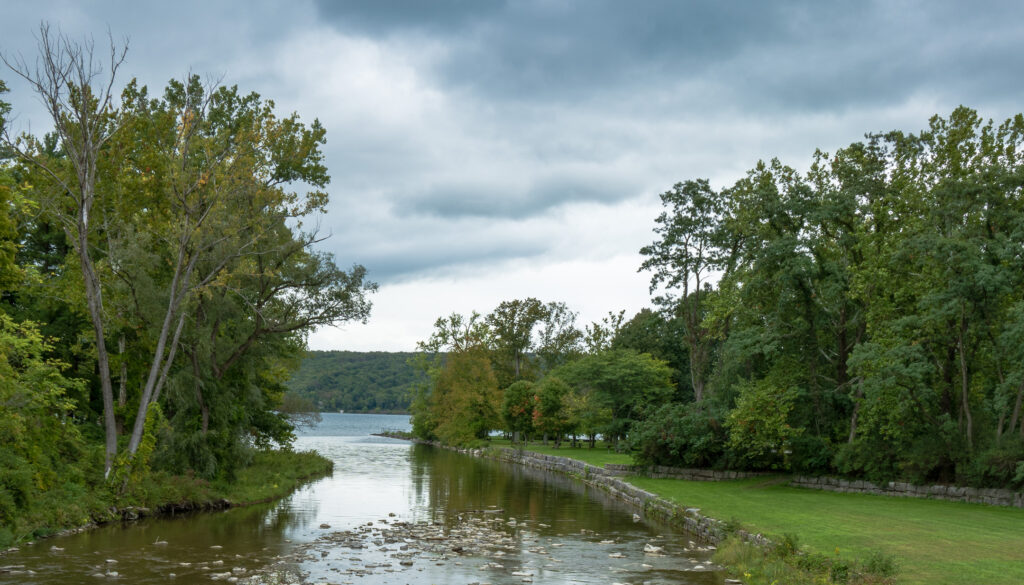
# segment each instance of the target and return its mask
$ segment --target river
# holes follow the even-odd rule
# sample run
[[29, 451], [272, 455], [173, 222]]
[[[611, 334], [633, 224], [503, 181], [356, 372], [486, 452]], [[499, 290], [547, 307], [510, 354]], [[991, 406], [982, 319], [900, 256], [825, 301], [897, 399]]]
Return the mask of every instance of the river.
[[[408, 417], [391, 415], [323, 414], [322, 424], [299, 435], [296, 449], [314, 449], [335, 462], [334, 474], [306, 485], [278, 503], [111, 525], [70, 536], [45, 539], [0, 558], [0, 565], [22, 565], [32, 574], [0, 575], [2, 584], [47, 585], [104, 582], [117, 572], [116, 582], [133, 584], [210, 583], [234, 569], [240, 576], [302, 551], [300, 568], [311, 583], [410, 584], [497, 584], [545, 583], [722, 584], [725, 575], [709, 563], [711, 553], [692, 546], [688, 537], [656, 523], [636, 522], [630, 509], [599, 491], [567, 477], [371, 435], [382, 430], [408, 430]], [[425, 552], [401, 564], [399, 547], [417, 547], [407, 535], [384, 543], [381, 536], [401, 526], [435, 526], [440, 531], [456, 531], [469, 520], [482, 538], [493, 541], [493, 551]], [[662, 554], [644, 554], [645, 544], [662, 548]]]

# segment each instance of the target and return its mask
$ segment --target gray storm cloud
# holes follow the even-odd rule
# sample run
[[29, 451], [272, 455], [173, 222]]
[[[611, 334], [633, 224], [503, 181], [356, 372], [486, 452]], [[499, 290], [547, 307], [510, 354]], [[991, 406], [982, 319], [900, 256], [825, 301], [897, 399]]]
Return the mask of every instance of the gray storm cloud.
[[[94, 4], [52, 0], [9, 5], [0, 21], [0, 52], [35, 55], [34, 33], [43, 19], [76, 36], [132, 38], [125, 70], [159, 94], [167, 80], [196, 72], [276, 100], [281, 115], [296, 111], [306, 120], [321, 119], [328, 131], [325, 155], [332, 178], [328, 214], [319, 220], [322, 233], [334, 234], [321, 245], [343, 264], [363, 263], [384, 286], [447, 274], [503, 272], [527, 264], [539, 275], [534, 296], [556, 299], [573, 287], [544, 265], [600, 266], [599, 252], [623, 265], [649, 240], [660, 193], [681, 179], [708, 177], [719, 187], [733, 182], [760, 159], [775, 157], [800, 168], [815, 149], [834, 150], [875, 131], [921, 129], [933, 114], [946, 114], [963, 103], [996, 120], [1018, 113], [1024, 82], [1024, 9], [1016, 2], [709, 2], [583, 0], [495, 2], [468, 0], [368, 2], [317, 0], [210, 3], [188, 0], [173, 6], [117, 2]], [[37, 104], [9, 74], [0, 73], [11, 89], [17, 121], [38, 133], [48, 127]], [[593, 294], [605, 294], [616, 275], [594, 270]], [[607, 310], [628, 305], [609, 295]]]

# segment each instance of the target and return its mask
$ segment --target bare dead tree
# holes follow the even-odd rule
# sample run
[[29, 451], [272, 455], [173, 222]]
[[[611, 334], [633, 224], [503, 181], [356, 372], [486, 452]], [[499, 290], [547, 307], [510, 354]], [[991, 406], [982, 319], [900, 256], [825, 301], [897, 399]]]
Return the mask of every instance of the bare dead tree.
[[[5, 128], [1, 140], [24, 160], [40, 169], [54, 181], [61, 193], [50, 202], [54, 217], [58, 218], [80, 261], [87, 303], [95, 336], [98, 369], [104, 408], [103, 417], [106, 434], [105, 471], [108, 477], [117, 451], [117, 430], [108, 352], [105, 341], [102, 290], [89, 242], [93, 227], [89, 221], [96, 198], [97, 165], [104, 144], [118, 129], [113, 90], [116, 75], [127, 54], [127, 40], [119, 48], [110, 35], [109, 56], [97, 56], [93, 40], [74, 41], [59, 30], [53, 32], [48, 24], [42, 23], [37, 37], [39, 53], [33, 67], [21, 56], [0, 55], [6, 66], [31, 86], [51, 117], [57, 137], [70, 165], [70, 172], [38, 156], [31, 143], [13, 138]], [[108, 62], [105, 72], [102, 62]]]

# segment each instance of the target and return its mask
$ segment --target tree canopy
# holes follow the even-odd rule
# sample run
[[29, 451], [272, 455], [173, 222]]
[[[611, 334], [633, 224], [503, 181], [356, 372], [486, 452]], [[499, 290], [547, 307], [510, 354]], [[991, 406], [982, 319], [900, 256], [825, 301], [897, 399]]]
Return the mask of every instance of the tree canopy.
[[[6, 123], [12, 109], [0, 100], [0, 359], [5, 445], [22, 445], [9, 453], [25, 463], [11, 462], [39, 490], [53, 484], [46, 477], [73, 456], [80, 474], [72, 483], [92, 477], [95, 449], [100, 448], [100, 471], [116, 491], [151, 467], [208, 478], [229, 474], [250, 457], [253, 446], [288, 445], [293, 435], [288, 415], [280, 412], [286, 381], [304, 356], [306, 335], [316, 327], [367, 319], [374, 287], [362, 266], [340, 267], [316, 245], [320, 238], [303, 224], [325, 210], [329, 179], [321, 151], [327, 133], [318, 121], [304, 122], [297, 113], [280, 117], [270, 100], [234, 87], [202, 83], [197, 75], [170, 81], [158, 98], [132, 79], [119, 89], [117, 82], [126, 48], [111, 46], [109, 63], [98, 56], [91, 42], [79, 43], [42, 25], [38, 67], [4, 58], [12, 73], [23, 77], [50, 114], [53, 132], [44, 136], [14, 135]], [[0, 509], [12, 500], [22, 505], [22, 489], [0, 495]]]

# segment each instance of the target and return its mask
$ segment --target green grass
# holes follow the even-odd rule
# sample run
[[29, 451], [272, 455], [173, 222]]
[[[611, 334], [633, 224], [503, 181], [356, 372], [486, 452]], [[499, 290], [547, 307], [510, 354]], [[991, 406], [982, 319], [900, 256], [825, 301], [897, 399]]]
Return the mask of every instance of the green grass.
[[334, 463], [313, 451], [295, 452], [274, 450], [257, 452], [250, 465], [240, 470], [232, 481], [217, 481], [212, 485], [218, 494], [236, 504], [244, 504], [270, 501], [286, 496], [307, 480], [330, 473]]
[[[565, 457], [578, 460], [602, 468], [606, 463], [617, 464], [632, 464], [632, 457], [627, 453], [617, 453], [600, 440], [593, 449], [585, 446], [576, 448], [570, 447], [567, 442], [563, 442], [561, 447], [556, 449], [551, 442], [546, 446], [539, 441], [535, 441], [525, 446], [526, 450], [542, 454]], [[508, 439], [491, 439], [490, 446], [497, 447], [514, 447]]]
[[776, 481], [760, 478], [723, 482], [702, 482], [632, 477], [631, 483], [687, 507], [699, 507], [702, 514], [724, 520], [737, 519], [744, 528], [776, 537], [786, 533], [795, 534], [808, 551], [847, 558], [864, 559], [877, 550], [899, 558], [900, 572], [897, 583], [916, 584], [1024, 584], [1024, 510], [930, 500], [829, 492], [787, 487], [784, 478]]

